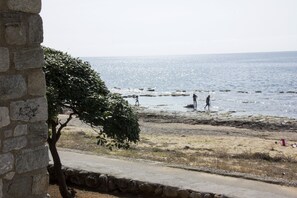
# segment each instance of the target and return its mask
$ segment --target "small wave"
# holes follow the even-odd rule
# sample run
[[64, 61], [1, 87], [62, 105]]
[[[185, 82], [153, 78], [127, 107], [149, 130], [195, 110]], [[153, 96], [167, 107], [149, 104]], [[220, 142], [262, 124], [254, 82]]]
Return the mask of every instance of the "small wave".
[[295, 91], [287, 91], [287, 93], [291, 93], [296, 94], [297, 92]]

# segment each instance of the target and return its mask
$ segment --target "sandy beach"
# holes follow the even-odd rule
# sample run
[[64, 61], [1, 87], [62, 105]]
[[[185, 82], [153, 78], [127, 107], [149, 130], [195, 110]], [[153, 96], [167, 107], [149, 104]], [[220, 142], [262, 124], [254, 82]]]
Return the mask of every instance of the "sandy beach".
[[[157, 161], [164, 163], [171, 166], [212, 173], [246, 178], [280, 184], [297, 186], [297, 169], [296, 165], [297, 161], [297, 148], [293, 145], [297, 144], [297, 120], [281, 117], [261, 116], [236, 117], [229, 114], [218, 114], [214, 112], [190, 112], [184, 113], [152, 112], [138, 107], [139, 122], [141, 127], [140, 140], [137, 144], [132, 144], [130, 150], [125, 150], [115, 149], [111, 150], [96, 145], [96, 132], [92, 129], [75, 118], [64, 131], [58, 146], [66, 148], [76, 149], [96, 153], [99, 155], [112, 155], [112, 157], [123, 157], [135, 160], [143, 159]], [[66, 119], [66, 115], [60, 115], [61, 120]], [[286, 145], [283, 147], [281, 139], [284, 139]]]

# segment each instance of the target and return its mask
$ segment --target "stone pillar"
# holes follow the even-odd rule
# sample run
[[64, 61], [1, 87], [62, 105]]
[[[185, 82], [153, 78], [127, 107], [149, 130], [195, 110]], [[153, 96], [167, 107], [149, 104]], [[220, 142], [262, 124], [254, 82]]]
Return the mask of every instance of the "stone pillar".
[[41, 8], [41, 0], [0, 0], [0, 198], [22, 198], [27, 197], [38, 198], [42, 198], [46, 197], [48, 184], [48, 176], [46, 168], [48, 164], [48, 150], [45, 144], [47, 136], [47, 102], [45, 96], [45, 78], [42, 68], [44, 63], [43, 52], [39, 44], [43, 41], [42, 19], [39, 15]]

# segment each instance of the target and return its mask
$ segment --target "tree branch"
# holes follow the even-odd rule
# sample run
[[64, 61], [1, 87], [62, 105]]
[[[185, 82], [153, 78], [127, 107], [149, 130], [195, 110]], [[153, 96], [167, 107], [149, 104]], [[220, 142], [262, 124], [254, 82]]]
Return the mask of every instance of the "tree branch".
[[56, 128], [58, 124], [57, 119], [56, 121], [52, 119], [53, 120], [49, 120], [52, 131], [51, 130], [52, 134], [51, 132], [51, 138], [48, 134], [48, 140], [47, 138], [48, 143], [54, 143], [54, 145], [57, 141], [56, 142], [57, 134]]
[[59, 139], [60, 138], [62, 129], [67, 126], [67, 124], [71, 121], [72, 117], [75, 113], [71, 113], [70, 115], [69, 113], [69, 116], [66, 121], [66, 122], [62, 124], [60, 121], [60, 126], [57, 132], [56, 141], [56, 143]]

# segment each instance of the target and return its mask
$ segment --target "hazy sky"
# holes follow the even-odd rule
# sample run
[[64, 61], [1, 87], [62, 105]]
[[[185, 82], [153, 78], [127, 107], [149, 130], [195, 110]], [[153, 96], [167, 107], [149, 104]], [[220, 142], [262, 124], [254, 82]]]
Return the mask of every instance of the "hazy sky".
[[44, 26], [44, 45], [57, 49], [68, 52], [74, 56], [106, 56], [129, 55], [154, 55], [222, 53], [272, 51], [297, 51], [297, 0], [43, 0], [42, 14]]

